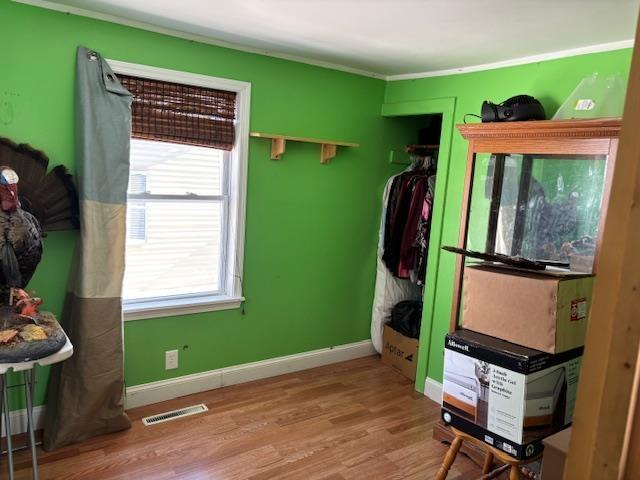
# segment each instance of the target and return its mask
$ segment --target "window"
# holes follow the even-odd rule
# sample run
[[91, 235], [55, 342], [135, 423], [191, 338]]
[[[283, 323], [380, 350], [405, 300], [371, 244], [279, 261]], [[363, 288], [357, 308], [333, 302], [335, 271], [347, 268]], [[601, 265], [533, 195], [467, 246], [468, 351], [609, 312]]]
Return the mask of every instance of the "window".
[[[146, 208], [145, 204], [137, 204], [129, 202], [127, 210], [127, 240], [128, 244], [132, 244], [136, 241], [144, 241], [146, 238]], [[132, 171], [129, 178], [129, 183], [128, 194], [143, 194], [147, 192], [147, 175], [140, 173], [135, 173]]]
[[132, 242], [137, 240], [142, 241], [146, 240], [146, 205], [137, 206], [130, 203], [127, 210], [127, 241]]
[[131, 170], [129, 180], [129, 187], [128, 192], [134, 194], [139, 194], [147, 192], [147, 175], [144, 173], [138, 173]]
[[134, 96], [132, 108], [132, 130], [127, 217], [126, 262], [123, 295], [125, 320], [156, 317], [240, 307], [243, 300], [241, 287], [248, 125], [250, 84], [210, 77], [109, 61], [111, 66], [123, 84]]

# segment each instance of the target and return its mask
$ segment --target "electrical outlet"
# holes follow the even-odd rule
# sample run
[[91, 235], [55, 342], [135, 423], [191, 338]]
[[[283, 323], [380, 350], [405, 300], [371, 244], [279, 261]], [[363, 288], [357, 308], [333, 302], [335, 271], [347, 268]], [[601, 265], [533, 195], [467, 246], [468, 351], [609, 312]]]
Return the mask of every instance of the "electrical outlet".
[[173, 369], [177, 369], [178, 367], [178, 350], [173, 350], [169, 351], [165, 351], [165, 370]]

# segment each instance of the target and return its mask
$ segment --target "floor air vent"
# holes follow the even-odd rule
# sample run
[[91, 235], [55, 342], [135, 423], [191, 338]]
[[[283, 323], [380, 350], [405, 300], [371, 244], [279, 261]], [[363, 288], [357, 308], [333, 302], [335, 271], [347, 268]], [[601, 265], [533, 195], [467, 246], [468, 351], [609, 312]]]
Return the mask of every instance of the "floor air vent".
[[173, 420], [183, 417], [197, 414], [202, 413], [209, 409], [203, 404], [202, 404], [192, 406], [163, 413], [143, 418], [142, 420], [144, 425], [146, 426]]

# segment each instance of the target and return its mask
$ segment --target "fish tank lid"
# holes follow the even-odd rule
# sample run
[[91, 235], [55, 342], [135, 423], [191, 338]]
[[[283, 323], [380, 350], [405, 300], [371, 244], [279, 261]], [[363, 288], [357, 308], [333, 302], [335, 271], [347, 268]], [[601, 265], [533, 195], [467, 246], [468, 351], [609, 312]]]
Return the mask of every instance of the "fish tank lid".
[[520, 122], [494, 122], [480, 123], [458, 124], [457, 128], [465, 139], [514, 138], [567, 138], [604, 138], [619, 137], [622, 121], [620, 117], [612, 118], [526, 121]]

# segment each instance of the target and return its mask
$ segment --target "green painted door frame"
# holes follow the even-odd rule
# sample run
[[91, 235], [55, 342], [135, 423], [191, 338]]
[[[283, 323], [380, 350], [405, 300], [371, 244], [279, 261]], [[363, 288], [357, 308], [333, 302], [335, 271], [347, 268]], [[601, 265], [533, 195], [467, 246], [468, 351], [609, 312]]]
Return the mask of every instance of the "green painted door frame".
[[456, 97], [444, 97], [446, 98], [427, 99], [405, 102], [382, 104], [382, 117], [414, 116], [419, 115], [442, 114], [442, 123], [435, 192], [428, 252], [428, 262], [426, 275], [423, 312], [419, 348], [415, 389], [423, 394], [427, 375], [428, 361], [431, 343], [434, 309], [437, 287], [437, 274], [440, 261], [444, 214], [444, 203], [448, 181], [455, 106]]

